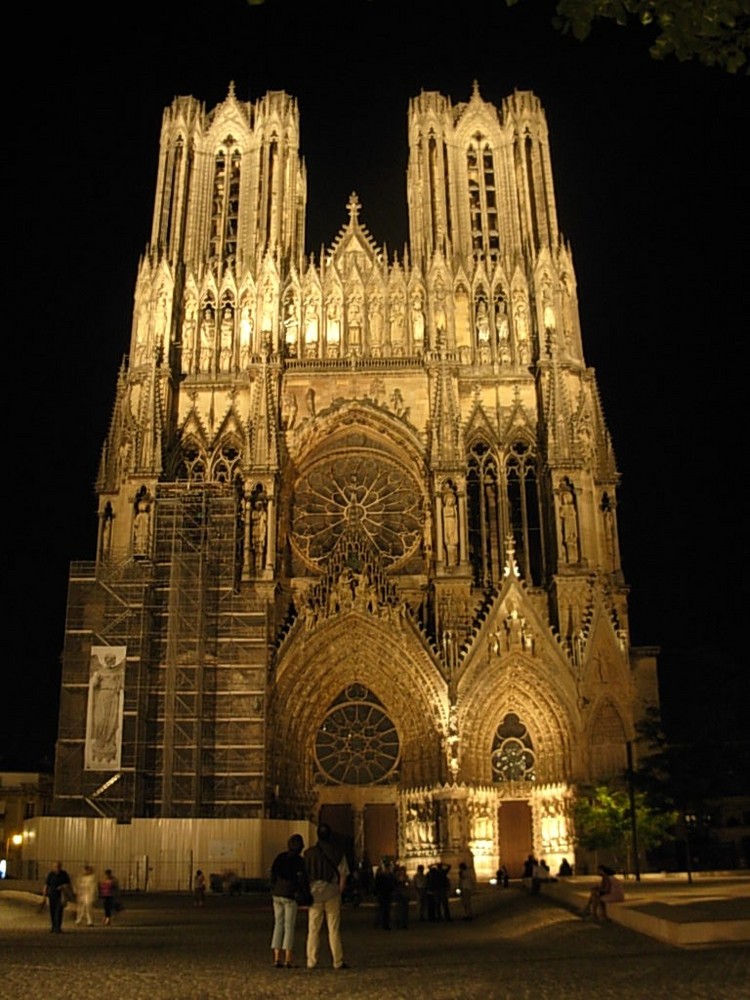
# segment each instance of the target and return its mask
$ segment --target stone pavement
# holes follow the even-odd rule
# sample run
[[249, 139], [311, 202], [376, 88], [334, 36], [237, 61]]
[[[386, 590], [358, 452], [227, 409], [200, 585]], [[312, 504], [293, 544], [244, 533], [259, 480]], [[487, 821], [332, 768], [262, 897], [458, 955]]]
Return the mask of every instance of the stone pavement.
[[[689, 882], [683, 874], [664, 878], [647, 875], [640, 881], [625, 880], [625, 902], [608, 908], [608, 915], [613, 922], [673, 945], [687, 947], [733, 942], [750, 942], [750, 877], [738, 875], [700, 875]], [[599, 883], [595, 878], [576, 877], [556, 881], [543, 887], [544, 894], [579, 913], [585, 907], [591, 888]]]
[[[469, 922], [460, 919], [460, 901], [452, 901], [454, 921], [427, 925], [413, 920], [408, 930], [375, 931], [373, 906], [344, 907], [343, 936], [349, 971], [326, 968], [327, 952], [323, 947], [319, 969], [274, 969], [270, 963], [271, 906], [268, 897], [257, 895], [232, 897], [209, 894], [204, 910], [194, 909], [191, 898], [179, 895], [127, 895], [125, 908], [112, 926], [76, 927], [68, 910], [62, 935], [49, 934], [48, 913], [38, 911], [38, 897], [26, 893], [0, 892], [0, 999], [7, 1000], [39, 995], [64, 1000], [230, 1000], [294, 996], [296, 1000], [319, 1000], [333, 995], [344, 1000], [406, 1000], [413, 997], [434, 1000], [635, 1000], [641, 997], [670, 1000], [746, 1000], [750, 995], [750, 948], [736, 943], [681, 950], [615, 924], [599, 925], [581, 921], [571, 909], [546, 895], [532, 896], [519, 887], [502, 890], [483, 888], [477, 893], [476, 918]], [[299, 915], [296, 957], [303, 959], [306, 913]]]

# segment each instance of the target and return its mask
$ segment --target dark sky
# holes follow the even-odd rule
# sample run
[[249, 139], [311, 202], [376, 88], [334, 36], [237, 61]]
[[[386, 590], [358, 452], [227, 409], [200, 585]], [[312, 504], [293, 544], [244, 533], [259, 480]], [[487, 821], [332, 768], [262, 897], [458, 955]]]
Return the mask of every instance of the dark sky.
[[298, 98], [308, 179], [307, 249], [330, 243], [346, 219], [345, 201], [355, 189], [363, 205], [362, 219], [377, 241], [401, 249], [407, 237], [405, 185], [407, 102], [422, 89], [442, 91], [456, 102], [468, 100], [475, 78], [484, 97], [498, 104], [515, 89], [533, 89], [547, 111], [560, 226], [574, 250], [586, 360], [595, 370], [622, 477], [619, 512], [623, 564], [629, 587], [632, 643], [660, 646], [663, 703], [666, 719], [685, 728], [714, 702], [747, 705], [750, 696], [741, 630], [746, 606], [745, 365], [748, 330], [748, 190], [745, 145], [750, 134], [750, 81], [697, 65], [651, 61], [644, 32], [602, 24], [584, 44], [553, 29], [554, 3], [524, 0], [509, 10], [503, 0], [455, 4], [448, 20], [437, 3], [377, 0], [293, 4], [287, 0], [141, 3], [116, 6], [23, 8], [15, 40], [26, 66], [7, 93], [4, 203], [6, 296], [13, 322], [6, 327], [5, 380], [8, 456], [5, 516], [10, 556], [6, 581], [6, 648], [0, 735], [0, 768], [36, 764], [54, 750], [68, 563], [94, 557], [96, 526], [93, 482], [114, 399], [117, 369], [128, 348], [136, 267], [150, 233], [162, 111], [176, 95], [191, 94], [212, 107], [225, 97], [231, 79], [241, 100], [255, 100], [269, 89], [284, 89]]

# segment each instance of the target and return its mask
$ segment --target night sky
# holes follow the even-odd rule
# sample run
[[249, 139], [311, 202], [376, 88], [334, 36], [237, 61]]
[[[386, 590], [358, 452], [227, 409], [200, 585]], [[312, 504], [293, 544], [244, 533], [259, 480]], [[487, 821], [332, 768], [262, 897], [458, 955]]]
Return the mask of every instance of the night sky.
[[6, 639], [0, 731], [0, 769], [50, 765], [54, 749], [69, 561], [94, 558], [96, 533], [94, 480], [111, 413], [118, 368], [128, 348], [137, 263], [150, 235], [162, 111], [176, 95], [191, 94], [212, 107], [225, 97], [231, 80], [240, 100], [256, 100], [271, 88], [297, 96], [308, 177], [307, 250], [317, 253], [347, 220], [346, 200], [355, 189], [363, 206], [361, 218], [377, 242], [401, 251], [406, 240], [407, 103], [423, 89], [441, 91], [456, 103], [469, 99], [475, 78], [484, 97], [497, 105], [515, 89], [535, 91], [547, 113], [560, 228], [574, 251], [586, 361], [595, 369], [620, 471], [619, 520], [623, 566], [630, 589], [631, 642], [660, 647], [664, 719], [684, 737], [704, 714], [717, 710], [722, 720], [750, 699], [741, 630], [746, 607], [745, 362], [748, 334], [748, 191], [745, 147], [750, 131], [750, 80], [694, 64], [651, 60], [646, 32], [601, 24], [583, 44], [553, 28], [554, 2], [524, 0], [509, 10], [503, 0], [456, 4], [447, 22], [436, 3], [369, 1], [247, 4], [246, 0], [221, 0], [197, 5], [138, 1], [117, 7], [22, 8], [8, 46], [22, 49], [25, 69], [5, 91], [9, 117], [4, 158], [5, 294], [12, 322], [5, 326], [5, 435], [11, 446], [6, 477]]

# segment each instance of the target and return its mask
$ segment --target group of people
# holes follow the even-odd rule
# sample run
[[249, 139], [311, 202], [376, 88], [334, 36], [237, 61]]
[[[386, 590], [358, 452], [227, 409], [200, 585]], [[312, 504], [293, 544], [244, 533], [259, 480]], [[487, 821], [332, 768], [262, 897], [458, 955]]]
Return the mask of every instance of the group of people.
[[543, 859], [537, 860], [533, 854], [529, 854], [524, 864], [522, 878], [530, 881], [530, 887], [532, 894], [538, 894], [542, 884], [557, 881], [557, 877], [572, 877], [573, 870], [567, 859], [563, 859], [560, 865], [557, 876], [553, 876], [547, 862]]
[[[273, 902], [274, 922], [271, 944], [273, 964], [279, 968], [295, 968], [294, 941], [298, 909], [301, 904], [308, 907], [306, 954], [307, 969], [318, 965], [321, 931], [326, 924], [333, 969], [349, 968], [345, 962], [341, 933], [341, 902], [350, 874], [346, 854], [334, 844], [330, 827], [324, 823], [319, 825], [317, 843], [305, 851], [303, 837], [296, 833], [288, 839], [287, 850], [277, 855], [271, 867], [271, 890]], [[371, 886], [376, 902], [375, 927], [385, 930], [407, 928], [410, 896], [415, 891], [419, 921], [450, 921], [451, 865], [440, 861], [426, 867], [420, 863], [410, 885], [405, 868], [384, 857], [373, 878]], [[458, 886], [464, 919], [473, 919], [473, 898], [476, 887], [475, 873], [464, 861], [458, 866]]]
[[424, 864], [418, 865], [413, 881], [417, 897], [417, 910], [420, 921], [428, 921], [433, 922], [452, 919], [449, 904], [451, 885], [449, 874], [452, 865], [442, 862], [430, 864], [425, 872]]
[[376, 913], [375, 927], [386, 930], [391, 930], [391, 912], [395, 907], [395, 915], [393, 926], [397, 929], [408, 929], [409, 896], [410, 890], [408, 877], [405, 867], [394, 863], [390, 858], [384, 858], [374, 877], [374, 892], [377, 904]]
[[63, 914], [68, 903], [75, 902], [76, 908], [75, 924], [81, 924], [85, 921], [89, 927], [94, 924], [93, 909], [98, 899], [101, 900], [104, 913], [103, 921], [104, 925], [110, 925], [113, 913], [122, 907], [119, 900], [120, 890], [118, 881], [110, 868], [106, 870], [102, 879], [97, 880], [94, 870], [89, 864], [84, 867], [74, 886], [67, 871], [63, 867], [61, 862], [57, 861], [46, 877], [43, 892], [42, 906], [48, 905], [52, 932], [58, 933], [62, 932]]

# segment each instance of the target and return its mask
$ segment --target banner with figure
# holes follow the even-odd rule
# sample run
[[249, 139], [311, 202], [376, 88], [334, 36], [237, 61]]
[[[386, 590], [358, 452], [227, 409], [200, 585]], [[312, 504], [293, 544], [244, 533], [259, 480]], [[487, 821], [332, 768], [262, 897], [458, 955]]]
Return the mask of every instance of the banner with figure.
[[127, 647], [123, 646], [91, 646], [84, 769], [110, 771], [120, 769], [121, 755], [125, 668]]

